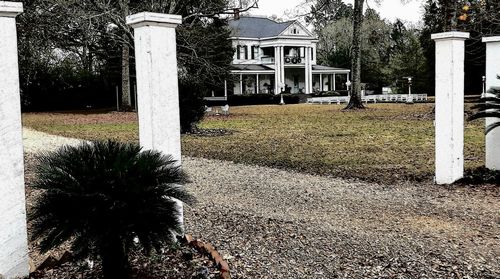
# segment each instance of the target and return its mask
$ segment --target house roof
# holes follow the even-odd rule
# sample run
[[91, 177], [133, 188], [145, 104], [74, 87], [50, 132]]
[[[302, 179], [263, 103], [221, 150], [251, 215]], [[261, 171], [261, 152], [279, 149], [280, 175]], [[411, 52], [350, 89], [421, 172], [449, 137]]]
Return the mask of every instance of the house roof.
[[295, 22], [293, 21], [279, 23], [270, 19], [266, 18], [258, 17], [249, 17], [241, 16], [238, 20], [234, 19], [229, 21], [229, 25], [231, 29], [231, 37], [254, 38], [263, 38], [274, 37], [278, 36], [287, 28]]
[[264, 65], [256, 64], [231, 64], [232, 70], [241, 71], [247, 70], [250, 71], [266, 71], [273, 70], [273, 69]]
[[312, 70], [317, 71], [349, 71], [349, 69], [341, 68], [332, 67], [320, 65], [312, 65]]

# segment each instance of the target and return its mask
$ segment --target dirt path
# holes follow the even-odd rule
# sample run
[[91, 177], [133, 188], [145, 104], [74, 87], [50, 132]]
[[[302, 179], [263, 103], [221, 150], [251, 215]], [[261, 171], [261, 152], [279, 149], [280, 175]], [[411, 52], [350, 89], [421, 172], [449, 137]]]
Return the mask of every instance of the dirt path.
[[[219, 161], [194, 158], [184, 158], [183, 165], [190, 175], [193, 182], [189, 188], [199, 201], [194, 207], [185, 209], [186, 227], [188, 233], [214, 244], [230, 263], [233, 278], [500, 278], [500, 188], [448, 188], [431, 185], [381, 185], [353, 182], [262, 167], [250, 166]], [[44, 139], [53, 137], [45, 134]]]

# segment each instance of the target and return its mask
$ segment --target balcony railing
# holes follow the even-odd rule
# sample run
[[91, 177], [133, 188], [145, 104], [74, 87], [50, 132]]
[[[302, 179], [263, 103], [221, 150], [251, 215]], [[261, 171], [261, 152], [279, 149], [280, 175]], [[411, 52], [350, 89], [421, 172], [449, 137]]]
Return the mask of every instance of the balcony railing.
[[275, 58], [273, 57], [272, 57], [265, 56], [261, 57], [261, 62], [264, 64], [274, 64], [275, 62]]
[[[305, 58], [301, 57], [291, 56], [286, 55], [284, 58], [285, 65], [286, 64], [305, 64]], [[275, 63], [275, 59], [274, 57], [264, 56], [262, 57], [261, 58], [261, 63], [264, 64], [273, 64]]]

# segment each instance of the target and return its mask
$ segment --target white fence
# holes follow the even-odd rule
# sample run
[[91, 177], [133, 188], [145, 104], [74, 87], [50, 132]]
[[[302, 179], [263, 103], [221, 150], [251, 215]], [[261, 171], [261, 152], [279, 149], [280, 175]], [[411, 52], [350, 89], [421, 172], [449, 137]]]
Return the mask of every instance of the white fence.
[[[408, 98], [408, 94], [381, 94], [379, 95], [371, 95], [362, 97], [362, 102], [368, 103], [369, 102], [375, 103], [380, 102], [406, 102]], [[328, 97], [318, 97], [308, 98], [306, 103], [319, 104], [338, 104], [345, 103], [349, 102], [350, 96], [330, 96]], [[427, 94], [411, 94], [413, 102], [425, 102], [429, 100]]]

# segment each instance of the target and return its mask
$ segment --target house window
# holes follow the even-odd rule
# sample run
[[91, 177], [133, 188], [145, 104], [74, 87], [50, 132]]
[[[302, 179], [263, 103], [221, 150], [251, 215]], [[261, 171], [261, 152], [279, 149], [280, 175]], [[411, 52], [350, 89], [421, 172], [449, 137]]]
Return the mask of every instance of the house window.
[[314, 48], [311, 47], [310, 50], [311, 48], [311, 60], [314, 60]]
[[252, 60], [254, 59], [258, 59], [259, 55], [259, 46], [252, 46], [251, 58]]
[[298, 34], [298, 32], [297, 28], [294, 28], [292, 32], [294, 34]]
[[242, 50], [243, 50], [244, 55], [242, 55], [246, 61], [247, 59], [248, 61], [248, 46], [243, 46]]
[[238, 60], [243, 59], [248, 59], [247, 48], [247, 46], [243, 46], [239, 45], [237, 47], [237, 58]]

